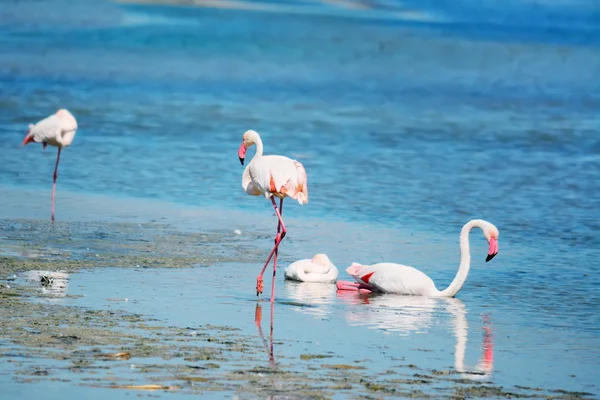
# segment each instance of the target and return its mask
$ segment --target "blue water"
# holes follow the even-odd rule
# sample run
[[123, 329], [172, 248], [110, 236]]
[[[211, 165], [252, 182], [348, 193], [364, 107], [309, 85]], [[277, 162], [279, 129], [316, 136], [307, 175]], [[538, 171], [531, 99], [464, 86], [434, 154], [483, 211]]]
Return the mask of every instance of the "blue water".
[[[266, 11], [134, 5], [95, 1], [46, 0], [3, 3], [0, 22], [0, 198], [21, 189], [45, 190], [43, 201], [48, 202], [55, 151], [37, 146], [19, 147], [28, 125], [64, 106], [72, 111], [80, 125], [74, 144], [62, 154], [58, 180], [57, 219], [75, 219], [60, 192], [162, 201], [181, 206], [212, 210], [225, 215], [231, 210], [264, 213], [264, 219], [272, 218], [270, 207], [264, 200], [247, 197], [240, 187], [242, 168], [236, 156], [243, 131], [253, 128], [262, 134], [266, 153], [289, 155], [303, 162], [308, 174], [310, 203], [302, 208], [290, 204], [285, 210], [292, 218], [323, 222], [343, 220], [361, 226], [411, 232], [455, 245], [458, 229], [471, 218], [485, 218], [500, 228], [500, 253], [493, 265], [474, 271], [480, 276], [458, 296], [472, 308], [510, 303], [501, 320], [526, 321], [506, 329], [517, 329], [525, 323], [552, 337], [553, 345], [599, 363], [600, 252], [600, 13], [596, 1], [485, 1], [371, 2], [375, 7], [363, 10], [346, 9], [327, 4], [269, 0]], [[358, 238], [359, 228], [342, 233], [318, 251], [337, 254], [339, 262], [420, 261], [446, 282], [455, 272], [446, 268], [446, 255], [426, 254], [414, 259], [401, 258], [406, 243], [381, 247], [371, 238]], [[590, 385], [598, 376], [563, 374], [552, 380], [597, 393]], [[0, 208], [1, 218], [23, 217], [13, 206]], [[95, 219], [111, 218], [107, 208], [89, 208]], [[318, 247], [304, 230], [306, 251]], [[589, 340], [595, 346], [580, 348], [571, 339]], [[583, 369], [571, 358], [569, 370]]]

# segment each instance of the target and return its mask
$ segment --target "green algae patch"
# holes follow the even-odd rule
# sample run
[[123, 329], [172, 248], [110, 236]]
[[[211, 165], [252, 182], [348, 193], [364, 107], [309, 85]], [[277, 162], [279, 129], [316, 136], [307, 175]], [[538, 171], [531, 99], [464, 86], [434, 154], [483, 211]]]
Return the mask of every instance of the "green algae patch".
[[336, 370], [363, 370], [367, 369], [366, 367], [362, 366], [351, 365], [345, 364], [323, 364], [322, 367], [325, 368]]
[[300, 357], [300, 359], [304, 360], [323, 359], [327, 358], [331, 358], [333, 357], [332, 355], [314, 354], [301, 354]]

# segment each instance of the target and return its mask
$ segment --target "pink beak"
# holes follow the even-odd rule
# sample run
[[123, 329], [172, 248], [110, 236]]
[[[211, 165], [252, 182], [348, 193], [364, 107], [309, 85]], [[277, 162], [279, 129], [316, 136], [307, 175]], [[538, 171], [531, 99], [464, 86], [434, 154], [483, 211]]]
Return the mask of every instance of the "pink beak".
[[490, 238], [489, 243], [489, 248], [488, 255], [486, 259], [486, 262], [490, 261], [498, 252], [498, 246], [497, 239], [493, 238]]
[[244, 166], [244, 162], [246, 151], [247, 150], [244, 144], [244, 142], [243, 141], [238, 151], [238, 156], [242, 166], [243, 164]]

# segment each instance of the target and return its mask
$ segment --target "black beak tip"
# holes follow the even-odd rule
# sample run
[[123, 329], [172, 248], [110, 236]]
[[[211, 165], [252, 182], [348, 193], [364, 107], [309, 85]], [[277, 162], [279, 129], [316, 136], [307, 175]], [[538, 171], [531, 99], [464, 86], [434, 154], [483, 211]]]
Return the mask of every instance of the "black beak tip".
[[485, 261], [488, 262], [493, 259], [496, 255], [498, 253], [493, 253], [495, 254], [488, 254], [488, 256], [487, 256]]
[[241, 165], [244, 165], [244, 158], [239, 157], [239, 159], [241, 163]]

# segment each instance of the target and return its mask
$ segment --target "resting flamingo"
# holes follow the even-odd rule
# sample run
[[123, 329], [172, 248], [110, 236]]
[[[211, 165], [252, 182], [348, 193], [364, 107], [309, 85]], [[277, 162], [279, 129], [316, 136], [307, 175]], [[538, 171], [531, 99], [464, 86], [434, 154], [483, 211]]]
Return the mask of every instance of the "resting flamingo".
[[60, 109], [54, 114], [40, 121], [34, 125], [30, 124], [27, 134], [22, 143], [23, 146], [33, 142], [42, 143], [44, 149], [49, 145], [58, 147], [58, 151], [53, 178], [51, 217], [52, 221], [55, 221], [55, 197], [57, 173], [62, 147], [68, 147], [72, 142], [75, 136], [78, 126], [76, 120], [68, 110], [64, 109]]
[[[252, 145], [256, 145], [256, 153], [245, 169], [242, 178], [242, 186], [248, 195], [261, 196], [271, 200], [278, 220], [277, 231], [275, 239], [275, 244], [257, 278], [257, 296], [263, 292], [263, 273], [273, 257], [273, 278], [270, 302], [274, 302], [274, 293], [278, 248], [287, 231], [281, 215], [284, 197], [289, 197], [298, 201], [301, 205], [308, 202], [307, 176], [303, 165], [299, 162], [283, 156], [275, 155], [263, 156], [263, 143], [258, 133], [252, 130], [248, 130], [243, 135], [243, 140], [238, 152], [238, 157], [243, 166], [247, 149]], [[274, 197], [278, 197], [280, 201], [279, 210]]]
[[470, 267], [469, 232], [476, 227], [481, 228], [485, 237], [489, 244], [489, 249], [486, 262], [491, 260], [498, 252], [498, 243], [499, 231], [494, 225], [484, 220], [478, 219], [470, 221], [463, 226], [460, 235], [461, 262], [457, 274], [452, 282], [445, 290], [439, 291], [436, 287], [432, 279], [420, 271], [412, 267], [393, 263], [381, 263], [370, 265], [362, 265], [354, 263], [346, 270], [357, 282], [340, 281], [337, 285], [339, 290], [357, 290], [363, 292], [379, 292], [421, 296], [440, 297], [454, 297], [460, 290], [466, 280]]
[[287, 280], [291, 280], [303, 282], [313, 282], [328, 283], [335, 282], [339, 274], [338, 270], [335, 266], [325, 254], [317, 254], [311, 259], [305, 259], [299, 260], [289, 265], [285, 270], [284, 276]]

